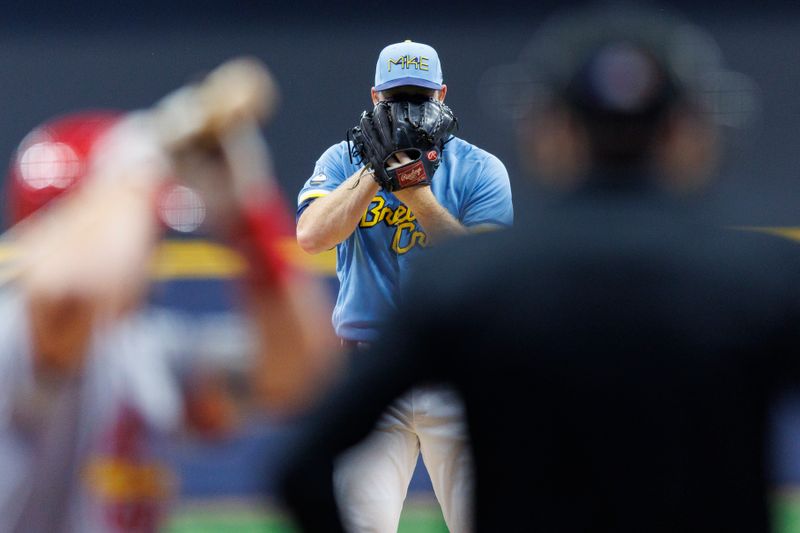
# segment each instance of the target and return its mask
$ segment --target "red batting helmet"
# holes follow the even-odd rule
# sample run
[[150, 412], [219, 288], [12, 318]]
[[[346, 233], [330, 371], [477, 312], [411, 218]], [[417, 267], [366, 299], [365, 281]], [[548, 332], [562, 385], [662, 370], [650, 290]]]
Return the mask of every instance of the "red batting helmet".
[[17, 223], [78, 183], [86, 174], [93, 149], [102, 135], [120, 120], [122, 113], [110, 111], [88, 111], [63, 116], [47, 122], [37, 127], [23, 139], [12, 160], [8, 188], [8, 203], [10, 222]]

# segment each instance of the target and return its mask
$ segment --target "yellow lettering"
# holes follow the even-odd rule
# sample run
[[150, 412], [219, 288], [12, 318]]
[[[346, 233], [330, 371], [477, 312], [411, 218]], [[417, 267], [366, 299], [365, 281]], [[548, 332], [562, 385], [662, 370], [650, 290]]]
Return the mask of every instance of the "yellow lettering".
[[420, 231], [416, 230], [416, 225], [412, 222], [405, 222], [397, 225], [392, 244], [392, 249], [397, 253], [401, 255], [406, 253], [418, 245], [425, 246], [427, 238], [426, 234]]
[[414, 246], [413, 235], [409, 236], [407, 245], [402, 243], [405, 231], [412, 233], [415, 227], [414, 223], [405, 222], [397, 226], [393, 239], [392, 248], [396, 253], [401, 254], [406, 253]]
[[416, 58], [408, 58], [407, 67], [407, 68], [411, 68], [411, 66], [412, 66], [416, 67], [419, 71], [419, 57], [414, 57]]
[[162, 466], [154, 463], [138, 463], [110, 457], [100, 457], [91, 460], [83, 472], [83, 477], [93, 492], [99, 496], [110, 501], [158, 500], [167, 498], [174, 487], [174, 479], [169, 470]]
[[402, 203], [394, 209], [386, 204], [385, 199], [376, 195], [372, 200], [369, 207], [365, 212], [360, 221], [359, 226], [363, 228], [373, 227], [382, 221], [389, 227], [394, 227], [395, 231], [392, 240], [392, 249], [399, 254], [404, 254], [416, 246], [425, 246], [427, 238], [425, 233], [416, 229], [416, 217], [410, 209]]
[[382, 212], [385, 202], [382, 197], [376, 196], [373, 199], [368, 210], [363, 214], [360, 224], [361, 227], [374, 227], [381, 219]]
[[429, 58], [425, 57], [420, 57], [419, 68], [420, 70], [427, 71], [429, 70], [429, 66], [427, 62]]
[[386, 223], [390, 225], [392, 224], [387, 220], [391, 220], [393, 213], [393, 209], [389, 206], [387, 206], [382, 209], [381, 214], [379, 218], [379, 222], [382, 221], [388, 222]]
[[388, 61], [388, 71], [391, 72], [392, 65], [398, 65], [402, 68], [406, 68], [405, 67], [404, 63], [406, 58], [405, 57], [401, 57], [397, 59], [391, 59], [391, 57]]

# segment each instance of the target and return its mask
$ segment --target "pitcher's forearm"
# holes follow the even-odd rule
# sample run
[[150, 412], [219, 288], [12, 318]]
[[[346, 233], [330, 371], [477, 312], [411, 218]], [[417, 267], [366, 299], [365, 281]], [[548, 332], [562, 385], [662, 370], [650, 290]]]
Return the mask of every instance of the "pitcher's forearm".
[[305, 209], [297, 223], [297, 240], [300, 247], [307, 252], [314, 254], [330, 249], [350, 236], [379, 189], [371, 174], [361, 169], [348, 178], [333, 192], [316, 200]]
[[428, 237], [428, 244], [435, 244], [452, 237], [467, 234], [469, 230], [438, 202], [428, 186], [419, 186], [398, 191], [394, 193], [414, 214]]

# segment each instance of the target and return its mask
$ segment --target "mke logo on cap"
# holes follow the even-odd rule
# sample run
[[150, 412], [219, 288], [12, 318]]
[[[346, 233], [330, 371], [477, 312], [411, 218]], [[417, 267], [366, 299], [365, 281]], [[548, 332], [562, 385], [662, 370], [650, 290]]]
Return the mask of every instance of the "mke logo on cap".
[[414, 57], [408, 55], [404, 55], [396, 59], [388, 58], [388, 71], [391, 72], [393, 65], [397, 66], [402, 69], [407, 69], [416, 68], [417, 70], [428, 71], [429, 67], [428, 62], [429, 58], [420, 56]]

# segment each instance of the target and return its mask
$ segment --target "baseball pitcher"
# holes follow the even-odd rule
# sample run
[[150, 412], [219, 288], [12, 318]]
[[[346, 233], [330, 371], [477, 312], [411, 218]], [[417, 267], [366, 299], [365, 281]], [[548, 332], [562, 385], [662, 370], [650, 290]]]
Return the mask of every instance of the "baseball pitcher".
[[[454, 114], [444, 103], [447, 92], [437, 51], [428, 45], [407, 41], [387, 46], [379, 55], [371, 94], [374, 110], [363, 113], [356, 126], [348, 132], [349, 139], [334, 145], [323, 153], [298, 196], [297, 238], [301, 247], [312, 254], [337, 247], [337, 272], [340, 288], [332, 319], [335, 330], [345, 346], [362, 347], [374, 341], [383, 316], [402, 298], [403, 286], [415, 258], [431, 244], [481, 228], [510, 226], [513, 216], [509, 178], [504, 165], [491, 154], [453, 135], [458, 125]], [[396, 533], [403, 502], [420, 452], [424, 460], [450, 531], [457, 533], [470, 532], [469, 507], [472, 482], [469, 451], [461, 402], [450, 389], [432, 386], [413, 390], [388, 409], [370, 439], [338, 464], [335, 479], [340, 509], [348, 529], [355, 532]]]

